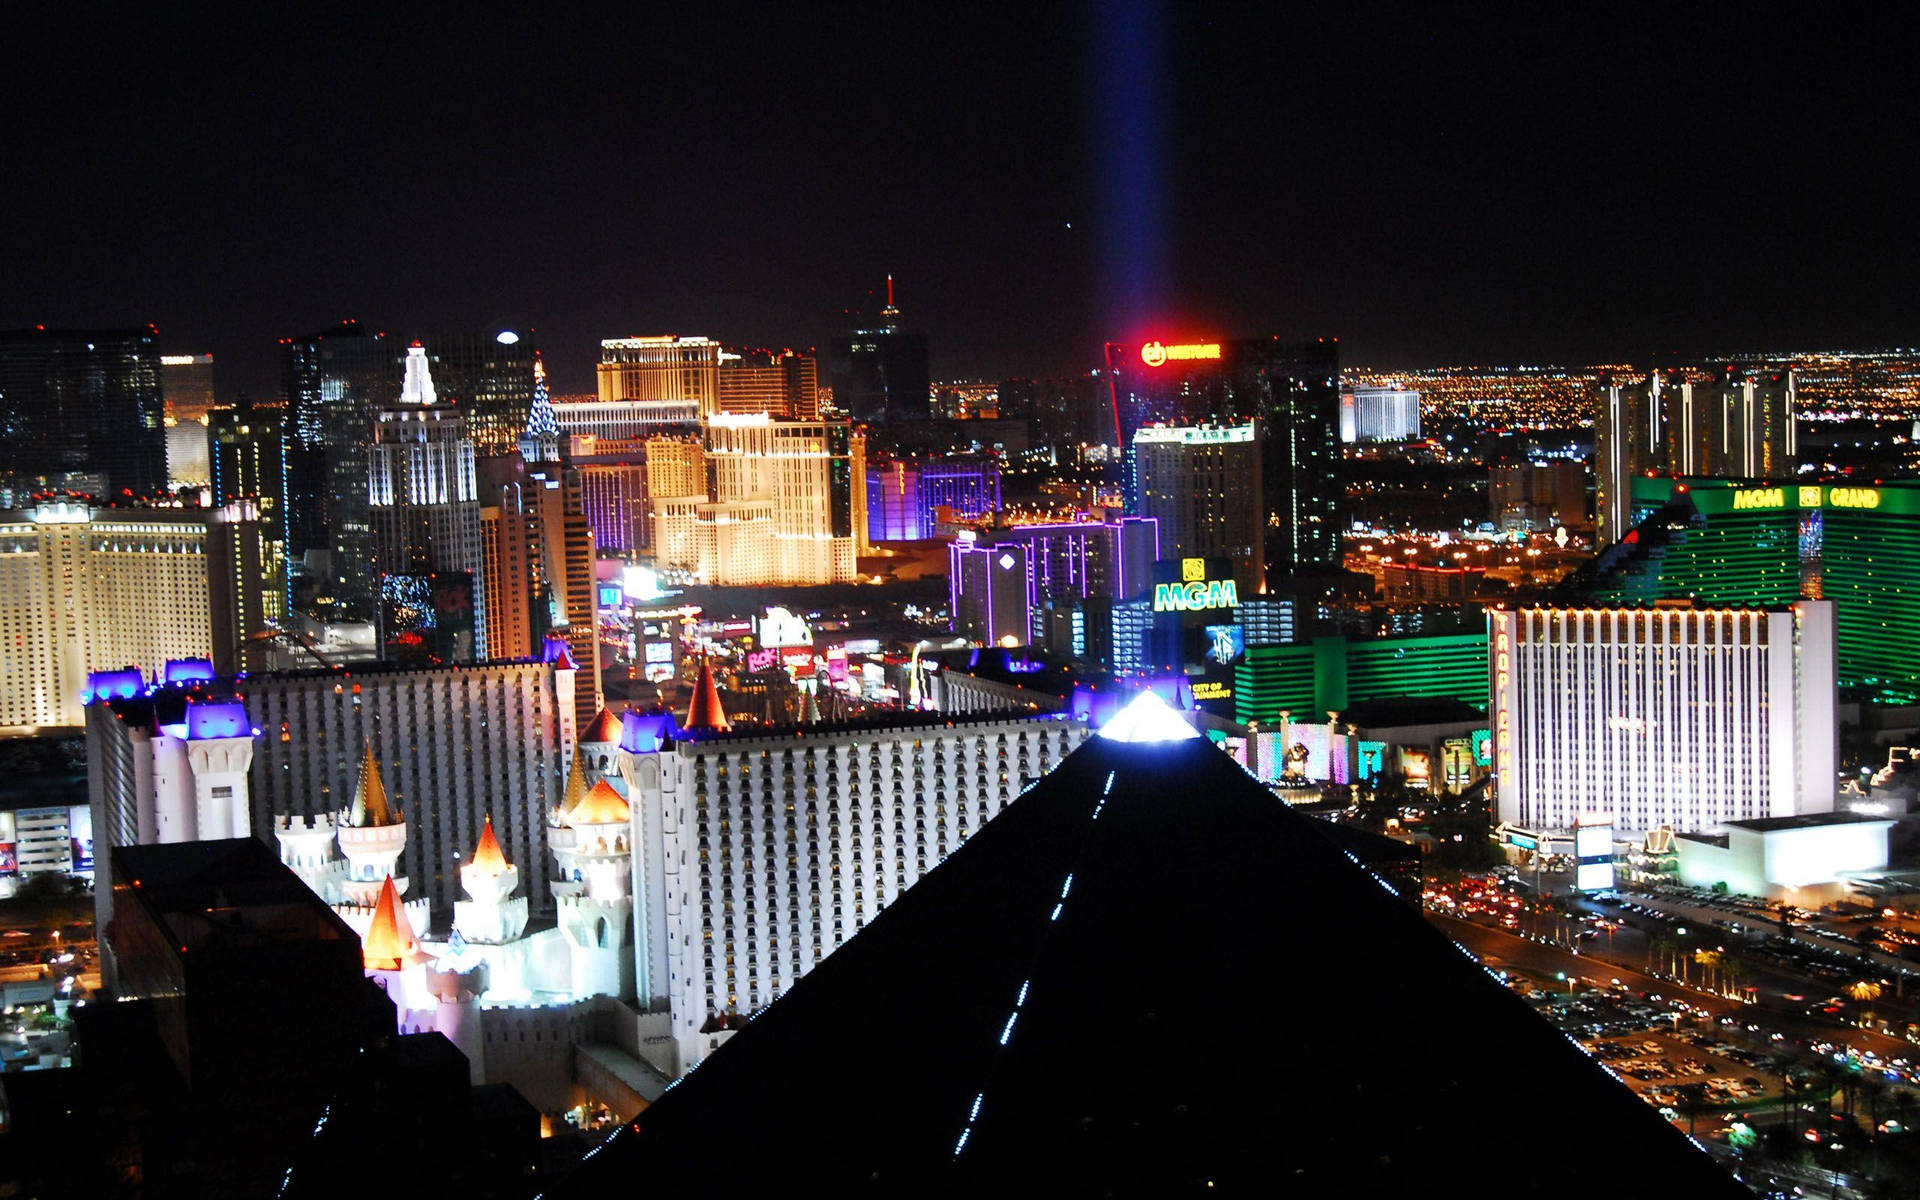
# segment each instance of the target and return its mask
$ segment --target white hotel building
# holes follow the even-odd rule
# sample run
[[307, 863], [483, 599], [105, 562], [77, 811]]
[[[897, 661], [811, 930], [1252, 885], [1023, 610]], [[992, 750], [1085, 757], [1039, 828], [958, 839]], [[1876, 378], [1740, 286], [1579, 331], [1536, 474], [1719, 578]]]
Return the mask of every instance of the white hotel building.
[[1568, 829], [1587, 814], [1610, 814], [1622, 831], [1648, 831], [1666, 824], [1681, 832], [1716, 829], [1730, 822], [1829, 812], [1834, 808], [1836, 757], [1834, 622], [1831, 602], [1805, 601], [1767, 610], [1704, 608], [1608, 609], [1523, 608], [1490, 612], [1490, 675], [1499, 819], [1536, 832]]
[[756, 733], [699, 730], [659, 748], [634, 751], [641, 719], [631, 714], [618, 763], [635, 824], [637, 995], [655, 1011], [669, 1011], [679, 1070], [691, 1069], [726, 1036], [726, 1016], [748, 1016], [772, 1001], [1004, 808], [1027, 784], [1053, 768], [1089, 736], [1086, 722], [1068, 715], [963, 717]]

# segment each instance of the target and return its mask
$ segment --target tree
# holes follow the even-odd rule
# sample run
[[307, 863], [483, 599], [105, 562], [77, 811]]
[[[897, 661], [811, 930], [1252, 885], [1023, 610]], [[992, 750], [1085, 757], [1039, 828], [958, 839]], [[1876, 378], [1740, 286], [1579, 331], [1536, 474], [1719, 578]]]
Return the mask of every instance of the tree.
[[1847, 990], [1850, 998], [1868, 1005], [1862, 1024], [1871, 1026], [1874, 1019], [1873, 1004], [1884, 995], [1884, 984], [1875, 980], [1861, 979], [1850, 984]]
[[1689, 1083], [1681, 1086], [1675, 1090], [1679, 1098], [1679, 1111], [1686, 1116], [1688, 1123], [1688, 1134], [1691, 1139], [1695, 1133], [1695, 1124], [1697, 1116], [1707, 1109], [1705, 1085], [1701, 1083]]
[[1722, 961], [1721, 955], [1718, 951], [1702, 948], [1694, 952], [1692, 959], [1702, 967], [1702, 986], [1707, 990], [1718, 990], [1708, 980], [1712, 977], [1716, 983], [1718, 978], [1712, 974]]

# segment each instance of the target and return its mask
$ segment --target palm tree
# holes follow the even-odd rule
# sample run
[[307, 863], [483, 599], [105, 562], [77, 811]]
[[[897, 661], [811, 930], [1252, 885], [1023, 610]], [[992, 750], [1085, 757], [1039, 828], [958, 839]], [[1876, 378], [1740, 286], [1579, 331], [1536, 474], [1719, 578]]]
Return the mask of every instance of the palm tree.
[[1791, 1064], [1782, 1072], [1783, 1126], [1797, 1122], [1797, 1114], [1802, 1103], [1809, 1081], [1807, 1076]]
[[1915, 1092], [1903, 1088], [1893, 1090], [1892, 1105], [1899, 1118], [1903, 1136], [1912, 1125], [1914, 1112], [1920, 1109], [1920, 1097], [1916, 1097]]
[[1704, 1083], [1690, 1083], [1681, 1086], [1676, 1090], [1679, 1100], [1680, 1111], [1688, 1118], [1688, 1136], [1693, 1138], [1695, 1131], [1695, 1123], [1697, 1116], [1707, 1108]]
[[1768, 1070], [1781, 1081], [1782, 1124], [1785, 1124], [1785, 1117], [1789, 1107], [1789, 1102], [1795, 1087], [1794, 1076], [1796, 1061], [1792, 1055], [1777, 1053], [1768, 1057], [1766, 1065]]
[[1850, 997], [1868, 1005], [1862, 1024], [1871, 1027], [1874, 1017], [1872, 1004], [1884, 995], [1884, 985], [1878, 980], [1861, 979], [1850, 984], [1847, 990]]
[[[1702, 990], [1718, 991], [1714, 985], [1718, 980], [1716, 969], [1722, 962], [1722, 955], [1719, 951], [1702, 948], [1693, 953], [1693, 960], [1702, 967]], [[1708, 982], [1711, 978], [1713, 983]]]
[[1868, 1138], [1872, 1151], [1874, 1165], [1869, 1175], [1878, 1176], [1878, 1153], [1879, 1113], [1882, 1102], [1886, 1099], [1890, 1089], [1882, 1079], [1872, 1076], [1865, 1076], [1856, 1085], [1857, 1092], [1868, 1108], [1869, 1114]]

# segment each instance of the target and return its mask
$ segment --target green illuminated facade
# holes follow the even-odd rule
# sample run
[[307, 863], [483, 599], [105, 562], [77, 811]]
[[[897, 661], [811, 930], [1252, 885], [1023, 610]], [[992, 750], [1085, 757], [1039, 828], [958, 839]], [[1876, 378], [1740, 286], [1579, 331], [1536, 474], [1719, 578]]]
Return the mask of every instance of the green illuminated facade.
[[1785, 604], [1803, 597], [1835, 601], [1838, 675], [1841, 686], [1871, 689], [1897, 700], [1920, 695], [1920, 481], [1855, 486], [1697, 479], [1635, 479], [1634, 508], [1644, 518], [1623, 541], [1605, 551], [1579, 589], [1584, 600], [1601, 604], [1643, 604], [1687, 598], [1703, 604], [1758, 607]]
[[1235, 671], [1236, 719], [1242, 722], [1277, 720], [1283, 710], [1307, 720], [1361, 701], [1393, 697], [1457, 699], [1484, 709], [1488, 701], [1488, 655], [1486, 634], [1385, 638], [1354, 642], [1337, 636], [1294, 645], [1249, 648]]

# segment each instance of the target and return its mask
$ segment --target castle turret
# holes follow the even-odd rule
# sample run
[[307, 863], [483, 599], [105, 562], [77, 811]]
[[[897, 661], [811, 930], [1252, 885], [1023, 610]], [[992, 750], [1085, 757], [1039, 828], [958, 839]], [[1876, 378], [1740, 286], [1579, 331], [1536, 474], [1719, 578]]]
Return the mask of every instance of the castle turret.
[[528, 901], [525, 897], [513, 898], [519, 879], [517, 867], [507, 862], [494, 833], [490, 815], [485, 821], [478, 845], [471, 859], [460, 868], [461, 883], [469, 899], [455, 902], [454, 935], [466, 942], [498, 945], [520, 937], [528, 921]]
[[421, 966], [430, 959], [421, 949], [400, 900], [395, 881], [389, 875], [381, 882], [370, 923], [362, 935], [363, 962], [368, 975], [384, 990], [402, 1012], [423, 1007], [421, 1000], [424, 988]]
[[345, 901], [363, 907], [374, 903], [382, 887], [382, 880], [391, 877], [396, 888], [404, 894], [408, 882], [405, 876], [396, 876], [397, 862], [407, 843], [408, 828], [401, 811], [390, 803], [369, 740], [365, 749], [354, 799], [337, 831], [337, 842], [349, 865], [341, 889]]
[[322, 899], [331, 905], [340, 902], [341, 885], [346, 875], [346, 863], [336, 852], [338, 821], [335, 814], [282, 814], [276, 817], [274, 830], [282, 863], [288, 867]]
[[573, 835], [572, 846], [561, 855], [562, 869], [578, 886], [569, 894], [557, 894], [559, 925], [570, 945], [572, 993], [580, 997], [601, 993], [630, 999], [633, 976], [631, 810], [621, 794], [603, 778], [563, 814], [563, 822]]
[[468, 1058], [470, 1081], [476, 1085], [485, 1082], [485, 1040], [478, 998], [488, 990], [490, 972], [487, 961], [471, 952], [457, 928], [445, 953], [424, 969], [425, 988], [435, 1001], [434, 1028], [448, 1038]]
[[622, 736], [622, 720], [607, 708], [602, 708], [586, 730], [581, 734], [576, 754], [586, 757], [586, 771], [589, 782], [617, 777], [617, 757]]

